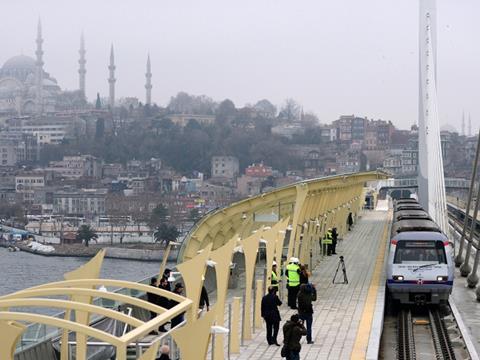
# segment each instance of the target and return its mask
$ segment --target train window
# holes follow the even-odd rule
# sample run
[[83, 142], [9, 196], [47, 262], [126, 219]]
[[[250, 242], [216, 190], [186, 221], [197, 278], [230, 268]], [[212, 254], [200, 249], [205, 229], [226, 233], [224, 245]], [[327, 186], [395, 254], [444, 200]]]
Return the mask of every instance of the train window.
[[442, 264], [446, 264], [447, 262], [443, 242], [439, 241], [405, 241], [402, 240], [398, 241], [394, 258], [394, 264], [406, 264], [416, 262], [432, 262]]

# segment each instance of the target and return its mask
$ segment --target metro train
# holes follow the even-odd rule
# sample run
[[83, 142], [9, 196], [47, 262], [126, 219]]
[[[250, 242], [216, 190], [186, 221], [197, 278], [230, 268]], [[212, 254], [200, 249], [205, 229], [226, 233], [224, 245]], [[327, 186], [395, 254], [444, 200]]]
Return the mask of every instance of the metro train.
[[452, 289], [454, 276], [453, 249], [447, 237], [432, 219], [414, 199], [400, 199], [395, 202], [387, 267], [387, 288], [392, 299], [404, 304], [438, 304], [447, 302]]

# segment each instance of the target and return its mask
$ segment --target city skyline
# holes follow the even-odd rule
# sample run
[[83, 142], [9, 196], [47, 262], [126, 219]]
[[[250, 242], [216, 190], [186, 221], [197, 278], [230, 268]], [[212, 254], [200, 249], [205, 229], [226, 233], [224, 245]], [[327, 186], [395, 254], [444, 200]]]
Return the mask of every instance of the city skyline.
[[[417, 72], [418, 38], [416, 23], [418, 17], [417, 4], [390, 4], [395, 17], [379, 16], [388, 6], [371, 0], [360, 8], [352, 2], [293, 5], [282, 1], [275, 5], [271, 2], [227, 7], [213, 0], [201, 5], [190, 3], [188, 7], [170, 4], [130, 7], [125, 4], [113, 7], [113, 2], [98, 4], [94, 13], [87, 12], [78, 5], [47, 1], [41, 6], [28, 0], [9, 5], [12, 10], [30, 3], [42, 20], [43, 26], [45, 70], [56, 77], [61, 88], [73, 90], [78, 88], [78, 53], [81, 32], [85, 37], [87, 78], [85, 91], [90, 102], [99, 91], [102, 97], [108, 97], [108, 58], [111, 43], [115, 46], [116, 84], [117, 97], [135, 96], [145, 102], [145, 61], [150, 52], [153, 76], [152, 102], [165, 107], [170, 97], [181, 91], [209, 96], [218, 101], [229, 98], [239, 107], [266, 97], [278, 106], [288, 96], [302, 103], [305, 111], [314, 111], [324, 124], [345, 113], [390, 120], [400, 128], [407, 128], [417, 120]], [[472, 1], [465, 1], [461, 7], [438, 1], [439, 91], [441, 125], [448, 123], [460, 131], [463, 111], [472, 116], [473, 132], [480, 122], [475, 102], [480, 75], [475, 63], [480, 63], [480, 55], [472, 40], [475, 33], [473, 15], [479, 6]], [[21, 19], [20, 30], [15, 38], [0, 35], [3, 50], [0, 63], [20, 53], [34, 56], [36, 21], [33, 11]], [[73, 10], [79, 15], [66, 26], [63, 15]], [[6, 34], [11, 20], [4, 16], [0, 25], [1, 33]], [[100, 21], [107, 9], [111, 12], [111, 19]], [[182, 27], [169, 26], [182, 17]], [[326, 17], [328, 10], [338, 15], [332, 19]], [[335, 27], [347, 21], [347, 28]], [[258, 22], [262, 14], [267, 15], [262, 23]], [[56, 15], [48, 10], [56, 6]], [[223, 26], [224, 34], [215, 32]], [[362, 91], [362, 87], [369, 87], [369, 92]], [[365, 13], [351, 14], [359, 9]], [[123, 23], [114, 21], [122, 16]], [[378, 34], [378, 28], [386, 30]], [[402, 24], [400, 31], [394, 29]], [[370, 13], [373, 8], [379, 12]], [[282, 72], [288, 66], [289, 72]], [[64, 31], [56, 31], [60, 26]]]

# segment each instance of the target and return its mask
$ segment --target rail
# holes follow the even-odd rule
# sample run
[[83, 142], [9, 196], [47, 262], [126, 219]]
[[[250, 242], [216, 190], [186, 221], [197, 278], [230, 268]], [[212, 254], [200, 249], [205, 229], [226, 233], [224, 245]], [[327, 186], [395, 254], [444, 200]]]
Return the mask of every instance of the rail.
[[442, 319], [438, 309], [429, 309], [429, 316], [432, 335], [437, 356], [437, 358], [447, 360], [455, 360], [456, 358], [454, 350], [448, 332], [447, 327]]
[[416, 360], [415, 349], [415, 344], [413, 334], [412, 318], [410, 310], [403, 309], [399, 312], [398, 319], [398, 360]]

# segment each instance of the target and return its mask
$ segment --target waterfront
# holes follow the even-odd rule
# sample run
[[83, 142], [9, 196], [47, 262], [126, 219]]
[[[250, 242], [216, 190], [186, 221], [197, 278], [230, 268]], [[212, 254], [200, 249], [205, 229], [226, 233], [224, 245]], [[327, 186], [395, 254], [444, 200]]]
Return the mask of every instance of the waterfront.
[[[0, 295], [3, 295], [33, 286], [49, 282], [63, 280], [63, 274], [77, 268], [88, 261], [90, 259], [85, 258], [63, 257], [47, 257], [31, 254], [24, 252], [10, 252], [6, 249], [0, 247]], [[103, 278], [110, 278], [120, 280], [138, 281], [147, 277], [153, 274], [159, 270], [160, 263], [110, 259], [104, 259], [101, 276]]]

